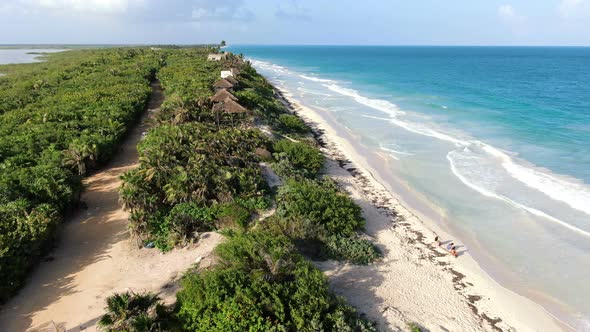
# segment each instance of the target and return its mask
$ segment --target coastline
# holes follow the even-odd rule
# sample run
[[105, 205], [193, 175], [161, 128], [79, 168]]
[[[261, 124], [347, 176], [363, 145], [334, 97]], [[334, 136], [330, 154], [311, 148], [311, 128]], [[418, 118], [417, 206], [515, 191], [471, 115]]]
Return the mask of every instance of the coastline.
[[521, 331], [556, 330], [569, 331], [569, 327], [555, 318], [540, 305], [502, 286], [484, 271], [467, 250], [460, 247], [458, 259], [454, 259], [443, 249], [431, 245], [435, 234], [439, 235], [444, 242], [454, 238], [434, 221], [437, 215], [434, 208], [412, 200], [409, 188], [389, 174], [383, 174], [376, 165], [384, 165], [388, 162], [386, 158], [376, 153], [366, 151], [350, 132], [345, 129], [339, 129], [331, 115], [301, 105], [286, 91], [277, 89], [288, 107], [311, 126], [329, 159], [325, 172], [346, 189], [363, 209], [367, 223], [366, 232], [384, 253], [384, 261], [367, 267], [352, 266], [335, 262], [321, 262], [317, 264], [329, 277], [336, 291], [372, 319], [377, 321], [380, 328], [388, 330], [405, 327], [407, 323], [415, 322], [430, 331], [503, 331], [516, 330]]

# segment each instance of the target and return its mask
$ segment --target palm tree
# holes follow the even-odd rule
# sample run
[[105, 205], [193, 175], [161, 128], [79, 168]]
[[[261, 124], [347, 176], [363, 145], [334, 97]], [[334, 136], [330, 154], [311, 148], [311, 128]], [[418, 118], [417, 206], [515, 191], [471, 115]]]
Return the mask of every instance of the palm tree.
[[112, 332], [118, 331], [139, 332], [143, 332], [160, 331], [165, 323], [167, 323], [169, 316], [168, 311], [158, 296], [148, 293], [139, 294], [132, 292], [127, 292], [123, 293], [116, 293], [107, 299], [106, 314], [104, 314], [98, 323], [103, 331]]
[[87, 144], [74, 143], [70, 144], [70, 148], [64, 151], [64, 156], [63, 163], [65, 166], [69, 166], [76, 169], [79, 175], [86, 175], [86, 160], [95, 160], [96, 156], [96, 146], [91, 146]]

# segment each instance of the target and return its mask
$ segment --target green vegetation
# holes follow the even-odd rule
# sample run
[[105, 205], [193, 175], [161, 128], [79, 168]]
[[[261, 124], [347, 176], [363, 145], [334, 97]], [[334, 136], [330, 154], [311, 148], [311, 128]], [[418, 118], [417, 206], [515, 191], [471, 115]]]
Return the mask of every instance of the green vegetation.
[[359, 318], [353, 309], [331, 293], [328, 289], [326, 277], [318, 270], [296, 253], [292, 242], [287, 238], [264, 232], [253, 232], [246, 234], [233, 234], [228, 241], [218, 246], [216, 253], [220, 260], [219, 265], [213, 270], [190, 274], [183, 280], [183, 288], [178, 294], [178, 315], [185, 331], [367, 331], [374, 331], [373, 327], [364, 320]]
[[283, 132], [288, 133], [306, 134], [310, 132], [310, 128], [298, 117], [294, 115], [288, 114], [281, 114], [278, 118], [278, 129]]
[[107, 300], [107, 314], [101, 319], [101, 325], [107, 331], [296, 331], [346, 331], [355, 332], [376, 331], [375, 327], [357, 314], [353, 308], [345, 304], [344, 300], [333, 295], [329, 290], [326, 276], [296, 252], [294, 245], [287, 237], [279, 236], [266, 232], [230, 233], [227, 241], [215, 249], [219, 262], [213, 269], [187, 274], [182, 282], [182, 288], [177, 295], [177, 303], [173, 309], [164, 308], [155, 297], [149, 294], [115, 294]]
[[[211, 87], [223, 65], [206, 60], [206, 53], [201, 49], [187, 49], [175, 52], [166, 59], [167, 66], [157, 74], [168, 96], [158, 117], [158, 125], [150, 130], [138, 147], [140, 159], [139, 167], [123, 175], [124, 183], [120, 190], [121, 200], [131, 212], [131, 226], [135, 233], [155, 243], [161, 249], [168, 250], [178, 243], [195, 237], [195, 232], [235, 226], [246, 228], [251, 215], [259, 206], [248, 202], [259, 201], [265, 194], [267, 187], [257, 163], [259, 158], [255, 153], [257, 148], [267, 149], [270, 144], [267, 138], [258, 130], [240, 128], [248, 119], [242, 118], [225, 121], [223, 116], [213, 113], [209, 98], [213, 95]], [[182, 210], [184, 214], [180, 220], [176, 215]]]
[[[217, 263], [208, 270], [189, 272], [184, 279], [175, 308], [165, 306], [152, 294], [121, 293], [108, 297], [106, 313], [100, 321], [101, 329], [112, 331], [374, 331], [374, 327], [330, 291], [325, 276], [301, 255], [347, 260], [359, 264], [368, 264], [380, 256], [375, 247], [358, 235], [364, 224], [360, 208], [331, 181], [319, 178], [324, 158], [310, 135], [310, 129], [299, 119], [289, 113], [269, 83], [239, 56], [229, 54], [222, 62], [206, 61], [206, 55], [212, 49], [196, 48], [151, 50], [142, 48], [73, 51], [49, 56], [46, 63], [3, 67], [6, 77], [0, 78], [0, 167], [0, 297], [3, 301], [14, 292], [34, 263], [48, 247], [64, 215], [77, 204], [83, 176], [112, 157], [120, 141], [145, 107], [150, 93], [149, 83], [158, 78], [166, 92], [166, 100], [154, 118], [153, 126], [138, 145], [139, 166], [123, 175], [120, 200], [130, 212], [130, 227], [136, 235], [166, 251], [199, 239], [199, 233], [222, 229], [228, 240], [216, 249]], [[246, 114], [223, 113], [214, 108], [210, 98], [220, 70], [236, 66], [241, 72], [233, 91], [239, 102], [249, 110]], [[271, 162], [284, 183], [276, 192], [268, 187], [259, 165], [260, 161]], [[261, 122], [268, 125], [281, 139], [267, 136], [251, 125]], [[317, 244], [317, 253], [313, 252], [302, 250], [302, 243]], [[257, 217], [275, 205], [276, 213], [267, 218]]]
[[46, 62], [33, 64], [8, 65], [0, 67], [5, 76], [0, 77], [0, 182], [0, 302], [5, 301], [22, 284], [27, 272], [38, 260], [40, 256], [51, 244], [54, 233], [64, 216], [77, 202], [81, 189], [81, 178], [90, 170], [110, 159], [130, 126], [144, 109], [150, 93], [150, 82], [164, 61], [162, 54], [141, 48], [71, 51], [49, 55]]
[[333, 182], [327, 180], [319, 182], [318, 181], [303, 179], [289, 179], [286, 184], [279, 189], [277, 214], [285, 218], [310, 220], [316, 226], [312, 233], [320, 234], [350, 236], [355, 234], [355, 232], [361, 230], [364, 225], [364, 220], [361, 215], [361, 209], [346, 195], [340, 192]]
[[[298, 244], [301, 240], [319, 242], [318, 250], [327, 258], [345, 259], [355, 263], [368, 264], [380, 256], [375, 247], [358, 235], [364, 224], [359, 208], [329, 180], [316, 180], [325, 160], [309, 135], [310, 130], [301, 120], [289, 114], [284, 105], [277, 99], [271, 86], [246, 63], [231, 54], [222, 63], [205, 61], [205, 54], [193, 49], [167, 56], [167, 65], [157, 74], [166, 90], [167, 98], [153, 128], [139, 145], [140, 162], [139, 167], [127, 173], [120, 191], [122, 200], [131, 212], [130, 224], [135, 233], [163, 250], [198, 239], [200, 231], [223, 230], [229, 239], [215, 250], [219, 262], [208, 270], [188, 273], [184, 279], [173, 316], [180, 331], [291, 331], [373, 331], [373, 327], [329, 291], [324, 275], [301, 256]], [[213, 93], [211, 87], [221, 66], [239, 66], [241, 73], [233, 92], [239, 103], [249, 108], [249, 115], [229, 119], [224, 115], [215, 113], [209, 99]], [[258, 165], [261, 160], [273, 163], [285, 182], [276, 195], [268, 189]], [[293, 135], [297, 140], [268, 138], [252, 127], [253, 117], [265, 123], [282, 135]], [[267, 209], [273, 199], [277, 202], [277, 213], [262, 221], [254, 219], [254, 213]], [[273, 151], [273, 157], [261, 151]]]
[[328, 236], [325, 242], [327, 252], [327, 256], [336, 259], [343, 259], [359, 265], [366, 265], [382, 257], [381, 256], [380, 251], [368, 240], [354, 236], [350, 237], [334, 236]]
[[274, 144], [273, 148], [275, 152], [275, 158], [277, 159], [281, 166], [275, 168], [276, 171], [280, 173], [279, 175], [286, 177], [293, 175], [298, 174], [311, 178], [315, 178], [318, 174], [324, 162], [324, 158], [317, 148], [312, 147], [308, 144], [300, 142], [296, 142], [286, 139], [281, 139]]
[[408, 323], [408, 328], [410, 331], [411, 332], [422, 332], [422, 330], [418, 324], [414, 323]]
[[106, 311], [97, 324], [105, 331], [111, 332], [124, 331], [134, 332], [149, 331], [169, 331], [174, 329], [174, 322], [172, 314], [169, 310], [160, 300], [157, 296], [148, 293], [144, 294], [138, 294], [130, 292], [115, 294], [107, 298], [107, 304]]

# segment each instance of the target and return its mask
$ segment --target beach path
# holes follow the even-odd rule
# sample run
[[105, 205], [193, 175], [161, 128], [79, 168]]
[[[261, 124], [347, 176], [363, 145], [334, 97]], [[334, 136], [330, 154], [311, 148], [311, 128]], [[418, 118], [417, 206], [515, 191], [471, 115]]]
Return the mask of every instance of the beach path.
[[145, 290], [159, 293], [167, 301], [174, 299], [175, 281], [200, 257], [206, 257], [220, 240], [221, 236], [213, 233], [205, 235], [197, 246], [162, 254], [158, 249], [142, 249], [130, 238], [127, 225], [128, 213], [123, 210], [119, 202], [118, 189], [121, 183], [120, 175], [137, 165], [138, 157], [136, 146], [148, 126], [150, 115], [159, 109], [165, 97], [158, 81], [152, 84], [152, 93], [148, 106], [148, 111], [142, 116], [140, 124], [131, 130], [116, 157], [101, 170], [85, 179], [85, 191], [82, 196], [88, 208], [77, 212], [66, 221], [59, 237], [59, 242], [48, 258], [37, 267], [25, 286], [14, 298], [4, 305], [0, 313], [0, 331], [95, 331], [97, 322], [103, 313], [106, 298], [112, 294], [130, 289], [137, 291]]

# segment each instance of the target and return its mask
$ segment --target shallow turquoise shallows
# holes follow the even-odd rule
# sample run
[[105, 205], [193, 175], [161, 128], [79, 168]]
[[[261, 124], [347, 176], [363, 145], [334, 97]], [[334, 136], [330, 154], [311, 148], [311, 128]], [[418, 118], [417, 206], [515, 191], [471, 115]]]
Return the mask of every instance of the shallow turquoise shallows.
[[391, 161], [385, 170], [401, 178], [417, 195], [440, 211], [440, 224], [464, 241], [469, 251], [491, 275], [508, 287], [537, 301], [567, 323], [581, 330], [590, 330], [590, 48], [530, 47], [441, 47], [329, 46], [233, 46], [228, 49], [246, 55], [258, 70], [302, 104], [327, 114], [356, 135], [367, 148], [387, 154]]

